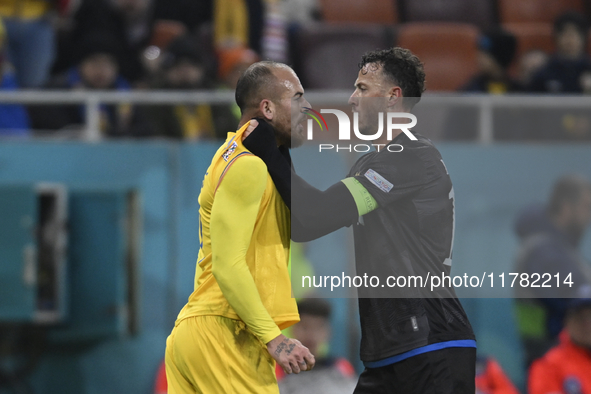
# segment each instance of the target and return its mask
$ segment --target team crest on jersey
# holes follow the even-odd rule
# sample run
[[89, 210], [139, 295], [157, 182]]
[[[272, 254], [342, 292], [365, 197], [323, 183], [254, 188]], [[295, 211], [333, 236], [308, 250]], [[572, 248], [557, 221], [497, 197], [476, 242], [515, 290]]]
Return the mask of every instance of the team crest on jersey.
[[222, 156], [223, 158], [226, 162], [228, 161], [230, 156], [233, 154], [238, 146], [235, 140]]
[[391, 183], [382, 176], [375, 171], [371, 169], [369, 169], [364, 175], [369, 181], [381, 190], [387, 193], [393, 188], [393, 184]]

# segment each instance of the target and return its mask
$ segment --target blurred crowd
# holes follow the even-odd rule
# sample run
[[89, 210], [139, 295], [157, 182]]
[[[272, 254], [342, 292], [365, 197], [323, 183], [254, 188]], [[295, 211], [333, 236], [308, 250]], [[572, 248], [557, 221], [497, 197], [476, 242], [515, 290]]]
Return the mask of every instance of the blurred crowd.
[[[86, 90], [113, 90], [118, 91], [141, 90], [233, 90], [242, 70], [261, 58], [264, 39], [265, 20], [273, 17], [264, 1], [204, 0], [0, 0], [1, 90], [30, 89]], [[136, 106], [123, 104], [100, 106], [100, 130], [107, 137], [143, 137], [152, 136], [194, 140], [224, 138], [227, 131], [234, 130], [239, 120], [239, 109], [233, 105], [174, 105]], [[0, 109], [0, 134], [18, 136], [38, 135], [75, 137], [85, 123], [85, 108], [77, 105], [30, 105], [1, 104]], [[278, 50], [265, 50], [266, 57], [284, 60]]]
[[[306, 54], [296, 51], [295, 38], [303, 27], [312, 24], [334, 24], [324, 11], [329, 0], [0, 0], [0, 90], [34, 89], [85, 90], [233, 90], [242, 70], [262, 58], [292, 63], [307, 88], [323, 88], [305, 82], [311, 79], [304, 66]], [[499, 23], [479, 27], [480, 35], [475, 43], [477, 54], [476, 71], [457, 91], [494, 94], [515, 93], [591, 94], [591, 60], [588, 54], [588, 18], [584, 12], [566, 11], [555, 18], [552, 27], [553, 51], [543, 45], [524, 47], [506, 24]], [[193, 140], [225, 138], [226, 132], [235, 129], [239, 115], [236, 105], [138, 105], [122, 104], [100, 106], [100, 128], [103, 135], [109, 137], [158, 137]], [[25, 105], [0, 103], [0, 135], [77, 137], [85, 122], [86, 112], [82, 105]], [[584, 140], [591, 139], [591, 118], [573, 111], [556, 117], [557, 138]], [[475, 130], [470, 114], [464, 114], [467, 123], [446, 128], [442, 137], [452, 140], [474, 138]], [[399, 14], [392, 26], [386, 26], [383, 19], [373, 24], [392, 28], [389, 34], [394, 36], [402, 18]], [[511, 136], [495, 135], [499, 139], [526, 139], [532, 136], [511, 131]], [[318, 62], [314, 67], [325, 74], [332, 66]], [[387, 0], [401, 9], [406, 0]], [[342, 86], [351, 86], [353, 81], [345, 81]], [[503, 116], [513, 123], [510, 113]]]

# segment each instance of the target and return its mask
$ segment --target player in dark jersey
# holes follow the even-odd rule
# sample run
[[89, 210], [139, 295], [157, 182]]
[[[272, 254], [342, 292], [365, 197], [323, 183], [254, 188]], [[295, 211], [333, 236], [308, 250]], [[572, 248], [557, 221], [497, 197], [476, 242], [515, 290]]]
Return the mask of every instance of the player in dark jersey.
[[[389, 142], [385, 135], [375, 143], [382, 144], [381, 150], [363, 155], [354, 165], [347, 178], [323, 191], [313, 188], [291, 170], [289, 154], [286, 149], [271, 149], [275, 141], [272, 128], [261, 120], [258, 126], [244, 141], [245, 146], [264, 160], [280, 194], [291, 209], [292, 219], [292, 239], [296, 241], [312, 240], [344, 226], [354, 225], [355, 250], [357, 273], [377, 276], [383, 280], [388, 276], [440, 276], [450, 274], [454, 226], [454, 197], [452, 183], [438, 151], [429, 140], [422, 136], [395, 130]], [[359, 305], [362, 332], [361, 358], [366, 368], [361, 375], [355, 390], [355, 394], [374, 393], [474, 393], [476, 345], [474, 333], [451, 284], [431, 292], [418, 286], [391, 288], [359, 288]], [[378, 127], [375, 115], [379, 112], [409, 112], [419, 100], [424, 89], [424, 73], [420, 60], [406, 49], [394, 48], [388, 50], [371, 52], [363, 56], [354, 92], [349, 102], [359, 115], [359, 130], [365, 134], [374, 134]], [[396, 144], [404, 149], [387, 149]]]

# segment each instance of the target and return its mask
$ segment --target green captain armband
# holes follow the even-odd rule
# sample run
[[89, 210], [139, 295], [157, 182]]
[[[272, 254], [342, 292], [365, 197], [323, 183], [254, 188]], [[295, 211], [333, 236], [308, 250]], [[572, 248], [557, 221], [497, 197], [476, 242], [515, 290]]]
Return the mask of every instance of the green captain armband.
[[356, 179], [352, 177], [351, 177], [341, 180], [349, 190], [355, 201], [359, 215], [362, 216], [376, 209], [378, 205], [375, 199], [363, 185]]

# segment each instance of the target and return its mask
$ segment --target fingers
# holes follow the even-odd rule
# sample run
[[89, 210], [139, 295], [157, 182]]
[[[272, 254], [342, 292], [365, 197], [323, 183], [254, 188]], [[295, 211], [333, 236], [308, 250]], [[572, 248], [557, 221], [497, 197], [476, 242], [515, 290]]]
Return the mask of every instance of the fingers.
[[314, 356], [310, 353], [308, 349], [302, 345], [299, 345], [298, 351], [294, 352], [284, 365], [281, 365], [285, 372], [288, 374], [294, 373], [297, 374], [304, 371], [309, 371], [313, 368], [315, 364], [315, 360]]
[[291, 374], [292, 372], [291, 366], [288, 363], [287, 366], [283, 365], [281, 365], [281, 366], [283, 370], [286, 374]]
[[298, 362], [290, 362], [290, 364], [292, 368], [293, 373], [298, 374], [301, 372], [300, 366], [299, 366]]
[[304, 371], [307, 369], [299, 363], [299, 362], [294, 359], [289, 359], [284, 363], [280, 364], [286, 374], [290, 374], [293, 373], [298, 374], [302, 371]]
[[253, 130], [257, 127], [259, 123], [257, 119], [251, 119], [249, 125], [250, 126], [246, 129], [251, 131]]
[[258, 125], [259, 124], [257, 120], [255, 119], [251, 119], [249, 125], [245, 131], [242, 136], [242, 140], [243, 140], [251, 134], [249, 133], [252, 133]]
[[306, 355], [304, 356], [304, 360], [308, 368], [307, 369], [308, 371], [312, 369], [315, 365], [315, 357], [308, 351]]
[[302, 372], [305, 371], [309, 371], [311, 369], [307, 363], [305, 362], [307, 361], [300, 361], [302, 362], [298, 362], [299, 367]]

